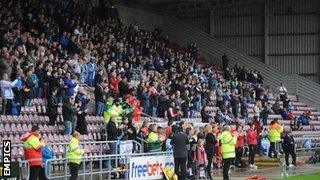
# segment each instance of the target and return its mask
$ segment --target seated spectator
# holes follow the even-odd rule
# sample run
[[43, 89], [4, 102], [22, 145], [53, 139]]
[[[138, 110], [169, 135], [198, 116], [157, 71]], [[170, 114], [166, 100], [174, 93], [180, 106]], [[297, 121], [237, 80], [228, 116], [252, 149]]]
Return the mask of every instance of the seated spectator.
[[300, 122], [302, 126], [309, 125], [309, 120], [305, 112], [302, 112], [304, 113], [300, 115], [299, 120], [298, 118], [299, 124]]
[[312, 121], [311, 111], [309, 110], [306, 114], [307, 118], [309, 121], [309, 123], [311, 119]]
[[286, 111], [281, 108], [280, 109], [279, 111], [282, 118], [282, 119], [287, 120], [288, 120], [288, 115], [287, 111]]
[[302, 129], [301, 124], [301, 122], [299, 122], [297, 117], [294, 117], [290, 122], [290, 127], [292, 131], [299, 130], [301, 130]]

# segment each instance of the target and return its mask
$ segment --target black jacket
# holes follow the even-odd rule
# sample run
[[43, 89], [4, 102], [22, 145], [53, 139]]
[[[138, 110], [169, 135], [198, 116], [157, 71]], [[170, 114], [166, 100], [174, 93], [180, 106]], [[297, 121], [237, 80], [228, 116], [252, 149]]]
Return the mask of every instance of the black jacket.
[[62, 112], [64, 121], [69, 121], [74, 122], [75, 120], [75, 116], [77, 112], [77, 109], [72, 105], [68, 102], [67, 102], [63, 104]]
[[295, 146], [295, 142], [293, 137], [292, 135], [290, 136], [286, 134], [283, 138], [283, 148], [284, 152], [289, 152], [294, 151]]
[[173, 150], [174, 158], [186, 158], [188, 157], [188, 153], [187, 144], [189, 144], [189, 142], [187, 134], [181, 131], [174, 134], [170, 143], [173, 145]]
[[109, 121], [107, 125], [107, 139], [108, 141], [112, 141], [117, 140], [117, 137], [120, 132], [120, 131], [116, 126], [115, 122], [111, 121]]
[[217, 142], [217, 141], [215, 137], [212, 133], [208, 133], [206, 136], [205, 142], [206, 141], [205, 147], [205, 151], [206, 151], [208, 157], [213, 156], [214, 156], [216, 152], [215, 147], [215, 146]]

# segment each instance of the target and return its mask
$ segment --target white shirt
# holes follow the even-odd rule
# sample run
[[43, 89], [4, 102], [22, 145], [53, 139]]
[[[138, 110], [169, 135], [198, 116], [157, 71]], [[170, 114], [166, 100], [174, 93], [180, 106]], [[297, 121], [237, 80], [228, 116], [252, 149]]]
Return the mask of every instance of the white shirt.
[[283, 95], [283, 94], [287, 93], [287, 91], [286, 87], [282, 86], [280, 88], [279, 86], [278, 92], [279, 90], [279, 94]]
[[18, 82], [17, 78], [16, 80], [12, 82], [4, 80], [2, 80], [0, 81], [1, 93], [3, 99], [12, 99], [14, 98], [14, 94], [12, 90], [12, 89], [16, 84]]

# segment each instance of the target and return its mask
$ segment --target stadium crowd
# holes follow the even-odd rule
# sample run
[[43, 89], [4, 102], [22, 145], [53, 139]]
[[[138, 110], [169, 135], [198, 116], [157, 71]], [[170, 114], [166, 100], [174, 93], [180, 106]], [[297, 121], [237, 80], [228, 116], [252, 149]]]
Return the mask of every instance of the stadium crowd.
[[[287, 90], [282, 83], [277, 93], [273, 93], [263, 82], [264, 77], [261, 73], [248, 67], [237, 64], [233, 67], [229, 67], [227, 54], [222, 56], [222, 69], [216, 66], [201, 63], [201, 59], [196, 43], [192, 43], [184, 50], [169, 41], [168, 37], [161, 37], [161, 30], [147, 31], [140, 29], [137, 23], [124, 25], [118, 17], [117, 9], [106, 4], [97, 14], [86, 11], [84, 6], [70, 1], [62, 1], [58, 4], [44, 3], [35, 0], [14, 2], [8, 0], [0, 2], [1, 61], [7, 70], [1, 75], [2, 115], [19, 115], [22, 106], [30, 107], [34, 98], [47, 98], [47, 113], [50, 119], [49, 125], [55, 126], [57, 117], [61, 108], [65, 128], [63, 134], [75, 136], [69, 145], [78, 147], [79, 134], [86, 134], [87, 130], [85, 117], [88, 112], [88, 103], [94, 99], [96, 116], [105, 116], [107, 140], [136, 140], [140, 138], [145, 139], [145, 151], [155, 152], [160, 151], [174, 151], [176, 172], [183, 179], [187, 177], [187, 168], [190, 176], [194, 176], [199, 169], [199, 177], [212, 177], [211, 167], [220, 168], [223, 162], [224, 179], [228, 179], [228, 172], [231, 165], [239, 167], [245, 166], [241, 159], [245, 146], [247, 147], [250, 168], [255, 168], [254, 159], [256, 153], [262, 155], [266, 153], [269, 157], [277, 158], [276, 144], [282, 137], [284, 141], [283, 149], [286, 156], [286, 165], [290, 165], [287, 158], [290, 153], [294, 157], [294, 141], [288, 128], [283, 134], [283, 127], [275, 118], [268, 127], [268, 114], [280, 114], [286, 120], [291, 120], [290, 124], [291, 130], [299, 130], [311, 120], [309, 112], [304, 113], [298, 118], [293, 116], [291, 112], [295, 108], [292, 102], [287, 96]], [[168, 119], [168, 127], [163, 127], [145, 121], [140, 128], [135, 125], [132, 109], [127, 112], [115, 113], [116, 109], [111, 106], [131, 108], [128, 102], [128, 94], [138, 99], [144, 115]], [[35, 127], [22, 139], [28, 150], [30, 138], [38, 137], [39, 128]], [[184, 119], [201, 117], [203, 123], [209, 123], [204, 127], [197, 128]], [[83, 151], [67, 155], [77, 156], [76, 161], [70, 165], [74, 175], [77, 171]], [[139, 86], [135, 87], [130, 83], [133, 79], [133, 68], [141, 71]], [[254, 118], [248, 118], [248, 103], [254, 103]], [[90, 97], [81, 84], [94, 88], [94, 97]], [[279, 97], [274, 104], [270, 104], [270, 97], [278, 95]], [[43, 148], [39, 137], [36, 141], [36, 149]], [[116, 153], [116, 148], [110, 143], [110, 153]], [[178, 147], [186, 147], [185, 151], [176, 153]], [[181, 139], [186, 137], [188, 141], [181, 145]], [[36, 169], [40, 170], [41, 163], [35, 163]], [[33, 158], [26, 153], [26, 159]], [[214, 112], [211, 107], [219, 107]], [[32, 169], [32, 174], [38, 174]], [[263, 146], [269, 142], [270, 146]], [[295, 157], [292, 163], [295, 166]], [[281, 100], [283, 105], [278, 104]]]

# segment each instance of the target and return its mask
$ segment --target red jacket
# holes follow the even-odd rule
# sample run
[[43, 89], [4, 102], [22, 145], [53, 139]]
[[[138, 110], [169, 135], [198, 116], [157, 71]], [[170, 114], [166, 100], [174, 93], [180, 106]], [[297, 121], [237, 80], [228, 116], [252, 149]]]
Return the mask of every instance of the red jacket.
[[244, 142], [245, 138], [244, 133], [241, 133], [238, 137], [237, 139], [236, 148], [240, 148], [244, 147]]
[[110, 77], [109, 80], [109, 92], [116, 94], [119, 94], [119, 87], [120, 79], [119, 79], [116, 77]]
[[257, 145], [258, 141], [258, 135], [257, 130], [248, 129], [247, 134], [248, 145]]
[[21, 142], [23, 143], [24, 147], [24, 153], [25, 159], [29, 161], [30, 166], [41, 166], [42, 164], [42, 153], [43, 143], [39, 141], [39, 138], [38, 138], [36, 133], [32, 132], [28, 132], [21, 137]]

